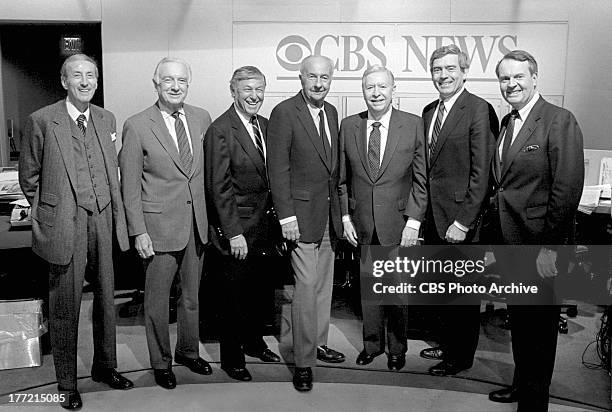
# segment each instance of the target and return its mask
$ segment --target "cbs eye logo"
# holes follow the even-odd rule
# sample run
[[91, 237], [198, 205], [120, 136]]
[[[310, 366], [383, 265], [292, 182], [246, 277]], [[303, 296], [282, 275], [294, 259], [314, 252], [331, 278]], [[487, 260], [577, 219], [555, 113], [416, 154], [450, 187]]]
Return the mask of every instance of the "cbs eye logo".
[[310, 45], [306, 39], [297, 35], [291, 35], [282, 39], [277, 46], [276, 57], [279, 64], [285, 69], [291, 71], [298, 71], [302, 60], [313, 53]]

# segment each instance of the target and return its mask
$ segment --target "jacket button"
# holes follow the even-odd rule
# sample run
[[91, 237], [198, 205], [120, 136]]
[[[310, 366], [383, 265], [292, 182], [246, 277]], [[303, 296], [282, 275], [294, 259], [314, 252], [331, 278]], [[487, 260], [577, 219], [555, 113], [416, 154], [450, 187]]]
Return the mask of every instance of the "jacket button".
[[500, 187], [499, 190], [499, 192], [503, 192], [504, 188], [502, 187]]
[[190, 201], [185, 202], [189, 205], [190, 205], [193, 203]]

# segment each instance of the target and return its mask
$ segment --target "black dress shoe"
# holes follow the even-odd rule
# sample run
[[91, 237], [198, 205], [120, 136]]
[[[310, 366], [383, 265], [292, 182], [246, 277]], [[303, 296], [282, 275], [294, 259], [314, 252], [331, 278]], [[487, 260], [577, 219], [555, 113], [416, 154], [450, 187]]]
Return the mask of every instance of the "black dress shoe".
[[510, 403], [517, 402], [519, 398], [519, 394], [518, 389], [514, 386], [510, 386], [512, 387], [505, 388], [498, 390], [490, 392], [488, 396], [491, 401], [501, 403]]
[[405, 356], [403, 355], [389, 355], [387, 365], [388, 365], [388, 369], [394, 371], [398, 371], [402, 369], [405, 365]]
[[444, 353], [441, 347], [437, 346], [438, 347], [427, 348], [420, 351], [420, 356], [423, 358], [433, 360], [443, 360]]
[[192, 372], [197, 373], [203, 375], [208, 375], [212, 374], [212, 369], [208, 362], [201, 358], [200, 357], [193, 359], [177, 354], [175, 357], [175, 363], [183, 365], [189, 368]]
[[114, 389], [127, 390], [133, 388], [134, 386], [133, 382], [123, 376], [119, 373], [113, 368], [102, 368], [104, 369], [93, 368], [91, 372], [92, 380], [96, 382], [101, 382], [105, 383]]
[[154, 369], [154, 376], [156, 384], [166, 389], [173, 389], [177, 386], [175, 374], [169, 369]]
[[454, 375], [462, 371], [470, 368], [471, 366], [457, 364], [446, 361], [443, 361], [429, 368], [429, 374], [436, 376], [441, 376]]
[[297, 391], [304, 392], [312, 390], [313, 382], [312, 373], [312, 369], [309, 367], [304, 368], [296, 367], [294, 373], [293, 379], [293, 383], [294, 387]]
[[65, 409], [70, 410], [77, 410], [81, 409], [82, 405], [82, 400], [80, 394], [77, 389], [73, 391], [60, 391], [60, 396], [64, 395], [63, 401], [59, 404]]
[[280, 362], [281, 358], [268, 348], [267, 348], [262, 351], [263, 352], [258, 353], [248, 352], [244, 352], [249, 356], [254, 357], [259, 359], [264, 362]]
[[251, 381], [252, 377], [248, 370], [244, 367], [240, 368], [226, 368], [222, 367], [222, 368], [228, 375], [230, 377], [236, 380], [243, 381]]
[[369, 354], [364, 350], [357, 356], [356, 363], [358, 365], [367, 365], [371, 363], [375, 358], [381, 354], [381, 352], [380, 352]]
[[331, 363], [340, 363], [345, 361], [345, 355], [324, 345], [317, 347], [317, 359], [324, 362]]

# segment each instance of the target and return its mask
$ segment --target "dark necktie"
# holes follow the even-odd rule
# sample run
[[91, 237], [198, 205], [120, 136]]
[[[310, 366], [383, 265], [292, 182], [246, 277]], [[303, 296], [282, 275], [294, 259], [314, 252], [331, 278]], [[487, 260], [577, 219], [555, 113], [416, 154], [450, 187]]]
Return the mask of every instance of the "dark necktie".
[[261, 156], [265, 163], [265, 158], [263, 145], [261, 133], [257, 122], [257, 117], [258, 116], [254, 115], [250, 118], [250, 122], [252, 126], [254, 134], [256, 146]]
[[500, 164], [500, 168], [503, 172], [504, 166], [507, 162], [507, 158], [510, 146], [511, 146], [514, 132], [515, 120], [519, 118], [519, 114], [517, 110], [512, 110], [508, 122], [504, 136], [502, 151], [502, 155]]
[[329, 160], [329, 152], [331, 151], [331, 147], [327, 137], [325, 129], [325, 124], [324, 111], [322, 108], [319, 112], [319, 132], [322, 142], [325, 154], [327, 160]]
[[193, 161], [193, 157], [190, 148], [186, 131], [182, 120], [180, 116], [180, 112], [177, 111], [171, 114], [175, 118], [175, 128], [180, 158], [183, 165], [187, 172], [191, 172], [192, 165]]
[[380, 131], [381, 122], [374, 122], [372, 125], [372, 130], [369, 137], [368, 148], [368, 161], [371, 174], [373, 179], [377, 179], [380, 165], [381, 134]]
[[84, 114], [80, 114], [77, 119], [77, 125], [79, 128], [83, 136], [85, 136], [86, 132], [85, 121], [86, 121], [86, 117]]
[[429, 145], [429, 156], [430, 158], [434, 155], [438, 136], [441, 129], [442, 123], [443, 118], [445, 110], [444, 102], [440, 101], [437, 115], [432, 133], [431, 138]]

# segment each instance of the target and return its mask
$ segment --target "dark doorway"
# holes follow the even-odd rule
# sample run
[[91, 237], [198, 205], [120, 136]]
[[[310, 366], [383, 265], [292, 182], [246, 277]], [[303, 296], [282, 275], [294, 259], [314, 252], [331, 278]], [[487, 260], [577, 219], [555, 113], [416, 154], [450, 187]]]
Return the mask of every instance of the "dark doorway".
[[4, 104], [4, 125], [8, 142], [9, 161], [13, 163], [18, 159], [21, 140], [27, 116], [38, 109], [66, 97], [66, 92], [60, 83], [60, 68], [65, 58], [80, 51], [94, 58], [98, 63], [99, 73], [98, 88], [92, 101], [96, 105], [103, 106], [102, 48], [101, 41], [101, 23], [91, 23], [50, 24], [44, 23], [12, 23], [10, 24], [0, 24], [0, 40], [2, 80], [1, 88]]

